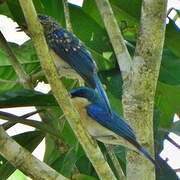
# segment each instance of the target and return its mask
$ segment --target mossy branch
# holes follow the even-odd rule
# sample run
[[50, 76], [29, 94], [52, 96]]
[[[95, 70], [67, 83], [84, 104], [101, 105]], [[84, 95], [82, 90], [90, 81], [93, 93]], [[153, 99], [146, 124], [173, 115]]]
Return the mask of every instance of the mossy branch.
[[[156, 90], [156, 86], [159, 74], [160, 67], [163, 49], [165, 31], [166, 21], [166, 14], [167, 0], [142, 0], [141, 14], [140, 29], [136, 45], [135, 54], [133, 58], [131, 73], [129, 76], [129, 82], [123, 88], [123, 104], [124, 114], [125, 118], [129, 120], [136, 133], [137, 136], [142, 145], [146, 147], [153, 155], [154, 153], [154, 146], [153, 123], [154, 99]], [[150, 163], [142, 157], [131, 151], [127, 152], [127, 179], [142, 179], [155, 180], [155, 171]]]
[[100, 13], [106, 29], [110, 39], [112, 45], [118, 62], [123, 78], [123, 79], [126, 78], [131, 69], [131, 58], [126, 46], [122, 35], [115, 17], [113, 11], [109, 2], [109, 0], [95, 0]]
[[126, 177], [123, 171], [120, 163], [114, 151], [115, 150], [113, 150], [111, 145], [106, 145], [106, 148], [108, 152], [110, 158], [113, 164], [116, 171], [117, 175], [118, 176], [120, 180], [126, 180]]
[[67, 180], [67, 178], [66, 178], [44, 163], [39, 160], [35, 157], [29, 152], [18, 144], [17, 142], [8, 136], [8, 135], [0, 125], [0, 154], [6, 159], [15, 167], [19, 168], [22, 171], [27, 175], [33, 179], [50, 180]]
[[70, 15], [68, 1], [66, 0], [62, 0], [64, 11], [66, 25], [66, 29], [71, 32], [73, 32], [70, 18]]
[[[0, 127], [1, 129], [2, 136], [0, 136], [1, 143], [3, 143], [4, 144], [0, 144], [0, 153], [11, 163], [16, 167], [23, 171], [28, 175], [36, 179], [52, 179], [50, 178], [49, 177], [49, 172], [51, 175], [51, 172], [54, 180], [56, 176], [58, 180], [59, 179], [66, 179], [48, 166], [35, 158], [31, 153], [27, 152], [21, 146], [14, 142], [13, 141], [6, 133], [3, 129], [4, 128]], [[15, 71], [18, 77], [19, 81], [23, 86], [25, 88], [29, 89], [33, 89], [33, 84], [32, 84], [30, 76], [25, 72], [22, 66], [16, 57], [14, 53], [8, 45], [8, 44], [2, 33], [0, 31], [0, 46], [6, 53], [9, 57], [8, 59]], [[4, 126], [7, 128], [12, 126], [15, 125], [15, 121], [14, 123], [7, 122]], [[19, 166], [18, 159], [21, 160], [22, 164], [20, 165]], [[19, 148], [18, 156], [17, 156], [16, 152]], [[40, 174], [43, 170], [44, 174], [42, 175]], [[4, 137], [8, 137], [8, 139], [3, 139]], [[28, 157], [24, 157], [24, 154], [28, 155], [26, 156]], [[27, 161], [31, 158], [31, 162]], [[28, 166], [27, 162], [30, 164]], [[42, 117], [43, 113], [41, 113]], [[12, 147], [14, 146], [15, 148]]]
[[57, 72], [50, 55], [49, 52], [48, 45], [47, 47], [46, 41], [43, 34], [43, 30], [38, 20], [37, 16], [32, 0], [19, 0], [22, 9], [28, 26], [28, 29], [30, 33], [35, 47], [40, 60], [41, 65], [44, 71], [48, 81], [50, 83], [52, 91], [59, 105], [63, 111], [65, 115], [65, 116], [73, 130], [75, 134], [78, 138], [82, 146], [90, 160], [95, 168], [98, 175], [99, 175], [100, 179], [116, 179], [109, 166], [105, 160], [98, 146], [97, 145], [87, 133], [82, 126], [80, 122], [80, 118], [79, 115], [73, 105], [68, 94], [68, 93], [60, 80], [59, 80]]

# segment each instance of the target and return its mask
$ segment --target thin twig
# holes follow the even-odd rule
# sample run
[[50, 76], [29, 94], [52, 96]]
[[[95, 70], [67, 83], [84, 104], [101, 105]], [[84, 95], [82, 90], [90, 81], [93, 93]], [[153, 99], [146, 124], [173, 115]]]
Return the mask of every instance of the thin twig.
[[31, 75], [31, 78], [32, 82], [36, 81], [43, 77], [45, 77], [44, 72], [42, 70], [36, 73]]
[[68, 1], [66, 0], [62, 0], [64, 11], [66, 25], [66, 29], [71, 32], [73, 32], [70, 18], [70, 15]]
[[60, 133], [59, 133], [55, 130], [49, 127], [49, 126], [42, 122], [29, 119], [24, 119], [26, 118], [16, 116], [16, 115], [1, 111], [0, 112], [0, 118], [6, 120], [10, 121], [14, 123], [19, 123], [33, 127], [34, 127], [46, 133], [46, 132], [56, 137], [57, 138], [61, 138]]
[[22, 171], [27, 175], [33, 179], [41, 179], [48, 180], [46, 179], [61, 180], [66, 180], [68, 179], [61, 175], [53, 169], [46, 164], [42, 162], [35, 157], [29, 152], [21, 146], [14, 140], [8, 136], [8, 135], [0, 125], [0, 140], [1, 138], [0, 145], [0, 154], [10, 162], [13, 166], [18, 168]]
[[[4, 123], [3, 122], [2, 127], [6, 130], [10, 128], [16, 124], [16, 122], [11, 122], [9, 121]], [[27, 118], [42, 111], [44, 111], [43, 108], [42, 110], [38, 110], [25, 114], [19, 117], [23, 118]]]
[[126, 178], [126, 177], [118, 160], [115, 153], [114, 152], [111, 145], [106, 145], [106, 148], [110, 157], [111, 161], [112, 161], [117, 174], [120, 180], [125, 180]]
[[167, 140], [177, 148], [180, 150], [180, 145], [178, 144], [171, 138], [167, 135], [166, 137], [166, 141]]
[[29, 75], [26, 73], [17, 59], [15, 55], [8, 45], [8, 44], [1, 31], [0, 32], [0, 45], [2, 49], [6, 52], [9, 57], [8, 59], [12, 65], [15, 71], [19, 78], [21, 83], [27, 88], [31, 88], [32, 86], [32, 84], [31, 84]]
[[14, 80], [10, 80], [2, 79], [0, 77], [0, 83], [8, 83], [13, 84], [22, 83], [18, 80], [16, 80], [12, 81]]
[[59, 79], [54, 63], [53, 63], [51, 55], [49, 54], [49, 50], [44, 36], [42, 27], [38, 21], [37, 15], [33, 4], [32, 0], [19, 0], [22, 9], [28, 26], [28, 29], [31, 35], [35, 47], [41, 63], [41, 65], [45, 73], [46, 77], [49, 82], [50, 86], [51, 84], [52, 91], [59, 105], [63, 111], [68, 121], [74, 132], [78, 138], [83, 148], [93, 165], [96, 170], [97, 174], [99, 175], [100, 179], [107, 179], [107, 180], [111, 179], [116, 179], [112, 171], [107, 163], [104, 158], [98, 146], [87, 133], [80, 122], [81, 122], [79, 115], [73, 105], [71, 101], [67, 91], [60, 80]]
[[180, 168], [178, 168], [176, 169], [173, 170], [177, 173], [180, 172]]
[[166, 133], [170, 133], [170, 129], [162, 128], [158, 128], [159, 131]]
[[112, 45], [118, 62], [121, 72], [123, 76], [123, 79], [126, 78], [131, 69], [131, 58], [126, 46], [122, 35], [117, 22], [110, 4], [108, 0], [96, 0], [96, 3], [102, 18], [108, 34]]

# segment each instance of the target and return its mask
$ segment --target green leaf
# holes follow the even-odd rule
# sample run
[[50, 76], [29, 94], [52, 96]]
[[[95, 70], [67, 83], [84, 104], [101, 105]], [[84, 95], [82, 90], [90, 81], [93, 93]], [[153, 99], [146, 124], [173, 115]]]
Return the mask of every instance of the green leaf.
[[0, 93], [0, 108], [20, 107], [29, 106], [57, 106], [57, 103], [53, 95], [51, 94], [45, 94], [37, 91], [25, 89], [20, 89], [22, 90], [11, 91], [4, 93]]
[[[26, 64], [30, 64], [39, 62], [39, 60], [37, 56], [31, 40], [28, 41], [27, 41], [22, 45], [20, 46], [14, 43], [10, 43], [10, 41], [8, 44], [9, 46], [15, 54], [19, 62], [24, 65]], [[11, 66], [11, 64], [8, 59], [9, 59], [9, 56], [8, 55], [4, 53], [2, 49], [0, 49], [0, 53], [2, 60], [0, 61], [0, 65], [1, 67], [6, 66]]]
[[16, 170], [8, 179], [9, 180], [27, 180], [27, 178], [20, 170]]
[[[125, 21], [127, 25], [127, 26], [124, 30], [123, 34], [124, 34], [126, 38], [133, 37], [135, 38], [137, 33], [140, 21], [140, 17], [142, 0], [135, 1], [129, 0], [123, 0], [119, 1], [115, 0], [110, 0], [112, 7], [118, 22], [119, 24], [121, 21]], [[175, 24], [174, 21], [170, 20], [171, 21], [167, 24], [165, 38], [165, 47], [172, 51], [177, 57], [180, 57], [180, 47], [178, 43], [179, 42], [180, 42], [179, 30]], [[127, 14], [126, 15], [124, 14], [123, 13], [123, 12]], [[130, 39], [133, 40], [133, 38]], [[134, 22], [133, 20], [134, 18]]]
[[170, 20], [169, 24], [167, 26], [166, 30], [165, 43], [165, 47], [167, 47], [178, 57], [180, 57], [180, 47], [178, 42], [180, 42], [180, 38], [179, 31], [177, 27], [174, 22], [175, 21]]
[[2, 16], [2, 14], [7, 16], [9, 17], [12, 17], [11, 11], [10, 11], [8, 6], [7, 3], [4, 2], [3, 4], [0, 4], [0, 11]]
[[174, 170], [160, 157], [158, 157], [157, 161], [161, 168], [160, 170], [157, 170], [157, 180], [179, 180], [179, 179]]
[[[44, 137], [44, 135], [39, 131], [30, 131], [32, 132], [27, 132], [13, 136], [13, 139], [17, 141], [18, 143], [31, 152], [37, 147]], [[1, 156], [0, 157], [0, 163], [1, 161], [0, 168], [0, 176], [2, 179], [6, 179], [17, 169], [8, 162]]]
[[[27, 41], [27, 42], [20, 46], [16, 44], [12, 43], [8, 43], [10, 47], [15, 54], [18, 60], [21, 64], [26, 72], [31, 75], [41, 70], [40, 66], [39, 61], [37, 57], [36, 53], [34, 49], [31, 41]], [[23, 87], [17, 82], [18, 78], [15, 72], [8, 59], [9, 59], [9, 57], [1, 48], [0, 51], [0, 80], [6, 80], [10, 82], [5, 82], [1, 83], [0, 90], [0, 92], [3, 92], [12, 89], [19, 89]]]
[[163, 131], [159, 128], [162, 128], [160, 127], [161, 123], [160, 125], [161, 114], [160, 110], [157, 108], [155, 108], [154, 111], [153, 118], [154, 132], [154, 136], [155, 152], [157, 157], [161, 152], [162, 151], [164, 146], [164, 142], [165, 138], [168, 133], [169, 132]]
[[94, 177], [83, 174], [75, 174], [74, 176], [73, 174], [73, 179], [76, 180], [97, 180], [97, 178], [94, 178]]
[[69, 124], [65, 118], [66, 117], [60, 118], [63, 115], [61, 110], [57, 107], [52, 107], [48, 109], [48, 115], [46, 116], [46, 120], [49, 126], [55, 129], [59, 132], [62, 138], [63, 139], [55, 139], [51, 136], [46, 136], [46, 147], [45, 151], [44, 160], [47, 164], [51, 165], [58, 158], [68, 150], [68, 147], [72, 147], [76, 146], [78, 142]]
[[121, 75], [119, 70], [114, 69], [114, 70], [102, 72], [100, 73], [100, 77], [102, 77], [102, 81], [105, 85], [105, 89], [107, 93], [109, 99], [114, 110], [120, 114], [122, 114], [122, 106], [121, 102], [122, 90], [122, 80]]
[[172, 124], [174, 115], [175, 113], [179, 113], [180, 111], [180, 90], [180, 86], [175, 86], [169, 85], [159, 82], [157, 86], [155, 104], [156, 108], [160, 111], [160, 119], [159, 126], [163, 128], [170, 128]]
[[78, 158], [79, 158], [76, 153], [75, 148], [71, 148], [64, 154], [63, 154], [53, 162], [54, 163], [50, 165], [59, 172], [63, 174], [64, 176], [69, 177], [71, 176], [71, 173], [73, 173], [73, 169], [75, 168], [75, 164]]
[[114, 0], [110, 0], [111, 5], [116, 6], [124, 11], [129, 14], [129, 15], [138, 19], [140, 18], [141, 8], [142, 0], [133, 1], [129, 0], [119, 0], [121, 1]]
[[17, 0], [7, 0], [7, 2], [6, 2], [10, 11], [11, 11], [12, 16], [10, 17], [12, 18], [17, 22], [19, 23], [17, 24], [21, 24], [25, 22], [25, 20], [23, 14], [23, 13], [19, 4], [19, 1]]
[[180, 56], [179, 58], [175, 55], [168, 49], [165, 49], [163, 52], [162, 61], [161, 65], [160, 72], [159, 80], [164, 83], [172, 85], [180, 85]]
[[53, 17], [60, 22], [61, 22], [61, 25], [65, 26], [64, 14], [63, 5], [61, 0], [55, 0], [51, 1], [47, 0], [33, 0], [33, 2], [36, 8], [37, 12], [38, 13], [45, 14]]
[[174, 122], [171, 129], [170, 128], [170, 132], [172, 132], [180, 136], [180, 121], [175, 121], [177, 122]]
[[76, 167], [78, 168], [79, 172], [81, 172], [83, 174], [87, 174], [94, 177], [97, 177], [97, 175], [91, 163], [87, 157], [88, 156], [83, 155], [85, 156], [82, 156], [78, 159], [76, 163]]

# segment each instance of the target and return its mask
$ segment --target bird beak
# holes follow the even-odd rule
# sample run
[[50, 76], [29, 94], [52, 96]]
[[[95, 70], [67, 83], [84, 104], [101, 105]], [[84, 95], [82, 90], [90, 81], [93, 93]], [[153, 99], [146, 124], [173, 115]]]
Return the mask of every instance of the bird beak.
[[28, 30], [28, 28], [26, 24], [23, 24], [17, 27], [16, 28], [17, 33], [18, 32], [23, 32], [21, 31], [27, 32]]

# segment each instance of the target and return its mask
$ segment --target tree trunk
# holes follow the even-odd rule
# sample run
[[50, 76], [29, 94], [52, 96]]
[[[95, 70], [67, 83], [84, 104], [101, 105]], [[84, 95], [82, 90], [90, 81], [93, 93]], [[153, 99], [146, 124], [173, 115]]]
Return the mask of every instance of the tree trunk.
[[[164, 0], [144, 0], [142, 3], [141, 22], [141, 26], [139, 35], [137, 41], [134, 59], [133, 58], [132, 70], [129, 74], [128, 78], [124, 82], [123, 93], [123, 101], [124, 115], [126, 119], [130, 121], [130, 123], [134, 129], [138, 139], [143, 146], [148, 149], [151, 154], [154, 155], [154, 148], [153, 125], [153, 121], [154, 99], [159, 72], [161, 61], [164, 39], [165, 28], [166, 12], [166, 8], [167, 2]], [[127, 180], [155, 180], [155, 171], [153, 165], [147, 160], [143, 157], [134, 152], [127, 152]]]

